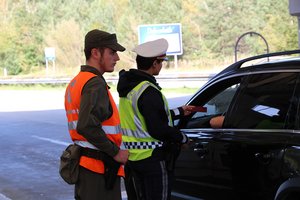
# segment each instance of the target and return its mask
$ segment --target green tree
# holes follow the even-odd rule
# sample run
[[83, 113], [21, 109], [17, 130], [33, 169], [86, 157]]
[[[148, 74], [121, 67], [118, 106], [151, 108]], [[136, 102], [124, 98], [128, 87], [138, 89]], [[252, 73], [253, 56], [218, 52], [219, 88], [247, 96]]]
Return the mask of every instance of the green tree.
[[[7, 68], [10, 74], [28, 74], [42, 70], [45, 65], [44, 48], [50, 46], [56, 47], [56, 64], [58, 71], [73, 71], [84, 61], [83, 46], [83, 38], [86, 32], [95, 28], [117, 33], [119, 42], [127, 48], [126, 52], [119, 54], [121, 59], [116, 69], [133, 67], [135, 54], [131, 50], [138, 42], [138, 26], [144, 24], [182, 23], [183, 55], [178, 57], [181, 62], [189, 66], [209, 66], [228, 62], [228, 58], [232, 58], [234, 54], [234, 47], [238, 37], [247, 32], [252, 31], [259, 33], [265, 37], [272, 52], [277, 51], [297, 48], [297, 18], [289, 15], [288, 8], [288, 0], [279, 1], [275, 3], [271, 0], [250, 0], [246, 1], [238, 0], [154, 0], [150, 1], [142, 0], [115, 0], [111, 1], [99, 0], [0, 0], [0, 68]], [[265, 52], [265, 47], [262, 40], [257, 37], [245, 37], [241, 43], [240, 53], [246, 56]]]
[[290, 15], [288, 8], [288, 1], [280, 1], [275, 4], [269, 0], [268, 5], [268, 9], [265, 9], [265, 15], [264, 21], [266, 22], [264, 27], [262, 29], [262, 34], [266, 35], [272, 51], [281, 51], [293, 49], [298, 49], [297, 26], [297, 18]]
[[79, 70], [79, 66], [84, 63], [83, 46], [83, 34], [80, 29], [79, 25], [76, 23], [74, 19], [71, 19], [67, 21], [62, 21], [58, 24], [57, 24], [53, 30], [49, 31], [45, 37], [45, 46], [50, 47], [54, 47], [56, 55], [56, 68], [57, 72], [62, 71], [68, 71], [72, 73], [77, 73]]

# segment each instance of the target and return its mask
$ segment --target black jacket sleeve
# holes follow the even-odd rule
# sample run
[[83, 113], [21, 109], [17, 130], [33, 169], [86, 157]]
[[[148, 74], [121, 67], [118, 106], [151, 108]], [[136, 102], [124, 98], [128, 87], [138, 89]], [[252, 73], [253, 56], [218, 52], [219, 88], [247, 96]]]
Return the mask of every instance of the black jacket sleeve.
[[119, 150], [118, 146], [109, 140], [106, 135], [102, 128], [102, 122], [109, 118], [112, 114], [112, 108], [110, 104], [105, 82], [99, 77], [94, 77], [86, 83], [82, 91], [81, 98], [79, 117], [77, 124], [77, 132], [82, 135], [92, 144], [102, 151], [113, 157], [117, 154]]
[[184, 113], [183, 109], [181, 108], [183, 107], [180, 107], [170, 110], [172, 118], [173, 121], [179, 119], [183, 117]]
[[140, 97], [138, 101], [138, 106], [141, 113], [144, 116], [147, 128], [150, 135], [154, 138], [164, 142], [176, 142], [180, 143], [182, 141], [183, 137], [179, 130], [175, 127], [169, 126], [168, 122], [168, 118], [164, 107], [164, 102], [161, 93], [156, 89], [152, 87], [148, 87], [143, 93]]

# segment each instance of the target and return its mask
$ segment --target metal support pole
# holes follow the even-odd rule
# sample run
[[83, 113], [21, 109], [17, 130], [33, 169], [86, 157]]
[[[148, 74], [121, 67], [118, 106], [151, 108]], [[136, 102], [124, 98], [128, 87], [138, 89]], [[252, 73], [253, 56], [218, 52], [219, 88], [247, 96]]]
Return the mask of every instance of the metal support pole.
[[53, 70], [54, 75], [56, 71], [55, 60], [52, 60]]
[[7, 69], [5, 67], [3, 70], [4, 77], [7, 77]]
[[[234, 51], [235, 55], [235, 62], [237, 62], [237, 58], [238, 46], [240, 40], [245, 36], [249, 34], [250, 36], [255, 35], [259, 36], [264, 42], [266, 46], [266, 52], [269, 53], [269, 46], [265, 38], [260, 34], [256, 32], [254, 32], [250, 31], [252, 32], [247, 32], [241, 35], [238, 39], [235, 45]], [[269, 62], [269, 57], [268, 60]]]
[[298, 0], [289, 0], [289, 12], [291, 16], [297, 16], [298, 22], [298, 46], [300, 50], [300, 1]]
[[46, 59], [46, 75], [48, 75], [48, 59]]
[[298, 16], [298, 46], [300, 50], [300, 16]]
[[175, 69], [179, 68], [178, 67], [178, 63], [176, 62], [178, 62], [177, 55], [174, 55], [174, 59]]

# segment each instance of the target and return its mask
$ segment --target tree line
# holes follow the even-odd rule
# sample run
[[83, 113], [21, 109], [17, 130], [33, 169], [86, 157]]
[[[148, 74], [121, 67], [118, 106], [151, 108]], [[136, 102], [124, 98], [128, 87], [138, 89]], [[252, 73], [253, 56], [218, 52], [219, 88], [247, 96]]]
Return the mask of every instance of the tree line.
[[[246, 32], [253, 31], [263, 35], [268, 42], [271, 52], [294, 49], [298, 48], [297, 23], [297, 18], [289, 15], [288, 0], [273, 1], [273, 0], [152, 0], [114, 0], [110, 1], [104, 0], [0, 0], [0, 76], [5, 68], [9, 75], [39, 75], [45, 67], [45, 58], [44, 51], [45, 47], [54, 47], [56, 55], [55, 64], [57, 73], [70, 74], [78, 70], [80, 65], [85, 63], [83, 48], [84, 35], [90, 30], [96, 28], [117, 34], [119, 42], [126, 47], [127, 51], [120, 54], [121, 60], [116, 68], [131, 68], [134, 64], [134, 54], [130, 51], [138, 42], [138, 26], [144, 24], [157, 24], [180, 23], [182, 28], [183, 54], [178, 57], [180, 63], [179, 67], [199, 68], [222, 63], [227, 63], [229, 58], [233, 58], [235, 44], [239, 36]], [[248, 36], [242, 41], [239, 51], [240, 55], [251, 55], [265, 52], [265, 47], [263, 42], [260, 38]]]

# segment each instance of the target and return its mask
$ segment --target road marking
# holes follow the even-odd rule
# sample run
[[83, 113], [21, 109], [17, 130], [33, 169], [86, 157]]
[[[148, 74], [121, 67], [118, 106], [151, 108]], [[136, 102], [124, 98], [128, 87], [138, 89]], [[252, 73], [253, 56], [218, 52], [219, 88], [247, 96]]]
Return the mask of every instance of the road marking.
[[[42, 137], [34, 135], [31, 136], [31, 137], [41, 140], [50, 142], [56, 144], [67, 146], [71, 143], [69, 143], [65, 142], [57, 140], [55, 140], [50, 138]], [[122, 200], [127, 200], [127, 195], [126, 191], [122, 191], [121, 196], [122, 196]], [[4, 198], [2, 199], [1, 192], [0, 195], [0, 200], [11, 200], [12, 199]]]
[[33, 137], [34, 137], [34, 138], [50, 142], [52, 143], [61, 145], [66, 146], [70, 145], [70, 143], [65, 142], [57, 140], [56, 140], [49, 138], [42, 137], [34, 135], [30, 136]]
[[11, 199], [0, 193], [0, 200], [13, 200]]

